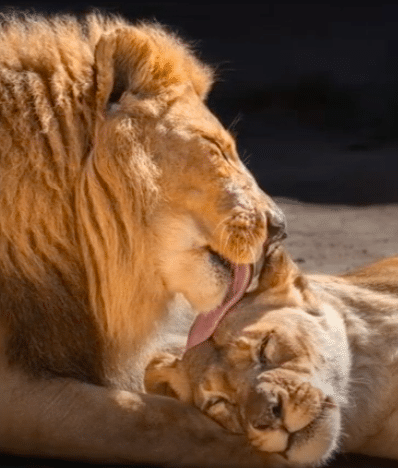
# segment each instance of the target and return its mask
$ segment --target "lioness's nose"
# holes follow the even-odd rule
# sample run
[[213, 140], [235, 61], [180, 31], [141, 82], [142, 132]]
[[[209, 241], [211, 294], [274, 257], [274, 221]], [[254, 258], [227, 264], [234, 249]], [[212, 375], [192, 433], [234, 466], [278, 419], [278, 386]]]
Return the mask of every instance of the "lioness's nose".
[[247, 423], [251, 425], [254, 429], [261, 430], [265, 430], [275, 425], [283, 416], [283, 408], [281, 395], [276, 392], [270, 391], [252, 390], [247, 398], [246, 407], [246, 417]]
[[274, 208], [270, 210], [267, 214], [267, 223], [268, 233], [267, 243], [271, 243], [286, 238], [287, 235], [286, 230], [286, 219], [284, 214], [279, 208], [275, 206]]

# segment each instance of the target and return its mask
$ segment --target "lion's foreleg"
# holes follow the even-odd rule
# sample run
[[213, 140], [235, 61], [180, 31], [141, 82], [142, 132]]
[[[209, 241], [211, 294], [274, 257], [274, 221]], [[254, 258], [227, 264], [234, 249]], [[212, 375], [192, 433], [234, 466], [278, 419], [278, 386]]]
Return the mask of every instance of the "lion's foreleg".
[[0, 451], [8, 453], [30, 456], [52, 457], [110, 463], [169, 463], [175, 466], [193, 465], [200, 466], [264, 466], [264, 459], [260, 454], [254, 453], [242, 437], [228, 434], [196, 409], [185, 405], [175, 399], [154, 395], [136, 394], [83, 383], [72, 379], [37, 380], [26, 378], [23, 374], [14, 372], [2, 377], [0, 384]]

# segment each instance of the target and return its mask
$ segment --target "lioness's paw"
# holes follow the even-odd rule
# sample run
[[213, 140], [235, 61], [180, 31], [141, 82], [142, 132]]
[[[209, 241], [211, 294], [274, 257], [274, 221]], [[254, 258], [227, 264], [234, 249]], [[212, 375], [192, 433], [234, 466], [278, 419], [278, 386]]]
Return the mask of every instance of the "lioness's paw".
[[315, 466], [328, 458], [336, 445], [336, 433], [339, 426], [339, 413], [331, 398], [324, 395], [322, 391], [307, 382], [293, 381], [283, 382], [279, 380], [277, 384], [270, 381], [260, 383], [247, 397], [245, 412], [248, 436], [253, 446], [263, 451], [283, 453], [290, 462]]

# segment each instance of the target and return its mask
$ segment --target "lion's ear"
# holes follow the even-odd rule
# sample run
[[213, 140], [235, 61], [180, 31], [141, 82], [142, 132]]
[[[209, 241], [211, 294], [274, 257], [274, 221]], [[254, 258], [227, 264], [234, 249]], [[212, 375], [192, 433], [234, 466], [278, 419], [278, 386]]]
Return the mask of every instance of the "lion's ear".
[[124, 53], [125, 44], [123, 38], [127, 34], [122, 30], [117, 30], [110, 33], [104, 34], [100, 39], [96, 47], [95, 54], [95, 69], [97, 74], [96, 79], [97, 88], [96, 93], [96, 102], [98, 110], [102, 111], [109, 105], [118, 102], [124, 92], [130, 89], [131, 73], [130, 68], [133, 64], [128, 65], [127, 60], [121, 60], [124, 54], [127, 58], [127, 49]]
[[187, 374], [183, 368], [181, 360], [176, 356], [169, 353], [162, 353], [153, 358], [147, 366], [145, 371], [144, 380], [144, 385], [147, 392], [176, 398], [185, 402], [190, 403], [192, 399], [192, 392], [190, 383]]
[[141, 95], [154, 95], [165, 94], [181, 85], [189, 83], [202, 99], [206, 96], [210, 88], [213, 77], [212, 70], [197, 60], [186, 45], [157, 25], [140, 25], [142, 26], [121, 28], [109, 33], [104, 34], [100, 39], [95, 49], [95, 68], [97, 72], [97, 105], [103, 109], [109, 104], [116, 103], [126, 90]]

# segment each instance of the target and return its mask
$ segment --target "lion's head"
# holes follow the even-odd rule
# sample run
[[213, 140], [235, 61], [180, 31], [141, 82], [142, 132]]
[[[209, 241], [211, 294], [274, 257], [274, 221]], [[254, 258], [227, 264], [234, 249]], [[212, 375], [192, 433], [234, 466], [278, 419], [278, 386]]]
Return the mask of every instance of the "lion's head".
[[176, 355], [164, 354], [155, 357], [147, 367], [145, 382], [148, 391], [172, 396], [195, 405], [231, 432], [246, 433], [252, 444], [262, 451], [281, 454], [290, 465], [317, 466], [327, 460], [338, 444], [340, 433], [340, 407], [346, 403], [348, 371], [348, 348], [341, 317], [322, 313], [304, 278], [283, 251], [278, 249], [267, 259], [257, 292], [248, 294], [237, 307], [224, 318], [211, 339], [188, 350], [181, 358]]
[[[197, 311], [206, 312], [220, 304], [230, 284], [232, 275], [232, 263], [254, 263], [259, 259], [265, 243], [271, 243], [284, 234], [284, 216], [274, 203], [258, 186], [239, 158], [234, 139], [204, 104], [212, 81], [212, 71], [195, 58], [191, 51], [179, 40], [160, 27], [151, 24], [114, 30], [101, 38], [96, 48], [96, 67], [98, 71], [96, 103], [100, 114], [96, 128], [96, 138], [92, 161], [88, 161], [89, 173], [95, 175], [93, 191], [117, 194], [118, 203], [103, 202], [109, 211], [109, 204], [119, 219], [106, 224], [107, 236], [114, 236], [109, 245], [122, 235], [119, 245], [133, 243], [135, 260], [142, 256], [140, 275], [141, 291], [150, 288], [159, 291], [162, 287], [169, 293], [183, 293]], [[123, 275], [122, 267], [118, 264], [113, 273], [118, 282]], [[142, 271], [147, 272], [148, 286], [143, 286]], [[115, 251], [112, 256], [119, 257], [120, 253]]]

